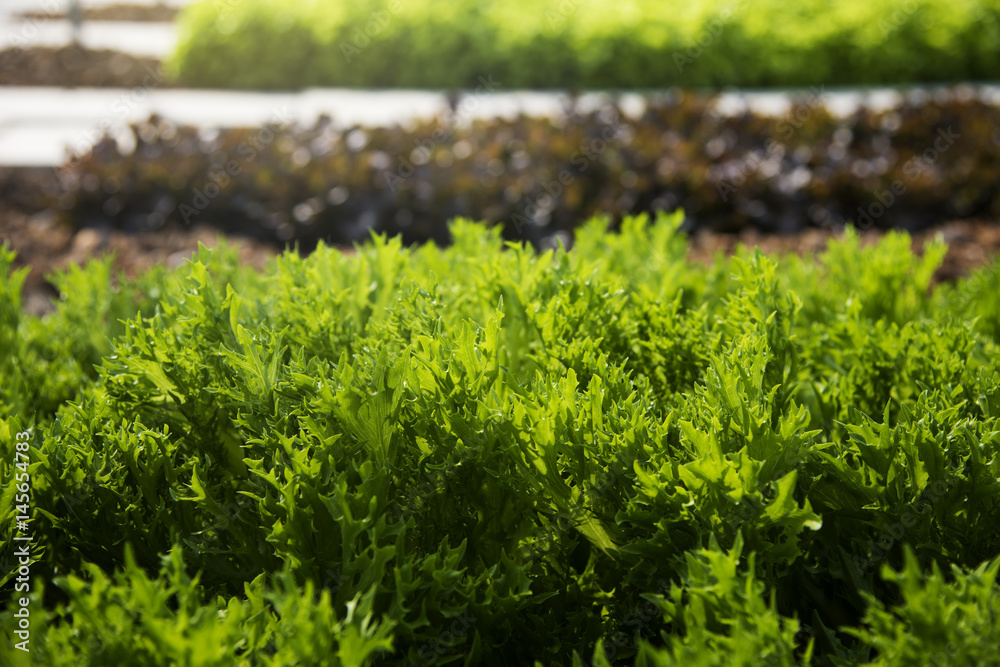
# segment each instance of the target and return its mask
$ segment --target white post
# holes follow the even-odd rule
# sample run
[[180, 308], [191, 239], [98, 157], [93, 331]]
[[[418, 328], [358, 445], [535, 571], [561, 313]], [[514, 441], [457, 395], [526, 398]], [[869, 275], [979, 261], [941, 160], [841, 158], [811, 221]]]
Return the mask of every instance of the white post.
[[79, 48], [82, 44], [81, 36], [82, 16], [79, 0], [69, 0], [69, 6], [68, 17], [71, 24], [73, 45]]

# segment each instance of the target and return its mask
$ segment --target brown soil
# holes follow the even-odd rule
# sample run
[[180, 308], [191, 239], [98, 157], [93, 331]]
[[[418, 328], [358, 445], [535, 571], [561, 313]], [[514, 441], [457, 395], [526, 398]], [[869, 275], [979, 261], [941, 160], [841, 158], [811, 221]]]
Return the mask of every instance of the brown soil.
[[[31, 214], [0, 203], [0, 243], [6, 243], [19, 253], [15, 265], [32, 267], [25, 285], [25, 304], [30, 313], [41, 314], [50, 310], [55, 291], [45, 279], [50, 272], [113, 252], [117, 269], [132, 277], [161, 262], [171, 267], [179, 266], [196, 251], [199, 242], [211, 247], [217, 246], [222, 235], [210, 227], [198, 226], [188, 229], [169, 227], [154, 232], [130, 233], [116, 230], [87, 228], [78, 230], [57, 223], [55, 212], [47, 211]], [[955, 221], [915, 235], [912, 242], [919, 253], [925, 243], [939, 236], [949, 243], [949, 251], [936, 276], [937, 281], [950, 281], [963, 276], [1000, 255], [1000, 224], [987, 222]], [[810, 230], [801, 234], [788, 236], [771, 236], [750, 232], [738, 236], [713, 233], [699, 234], [691, 240], [690, 259], [709, 263], [717, 251], [732, 255], [738, 245], [759, 246], [765, 253], [779, 255], [789, 253], [814, 254], [822, 251], [837, 234], [829, 231]], [[226, 240], [240, 247], [241, 262], [261, 269], [278, 251], [276, 247], [247, 238], [231, 237]], [[864, 243], [873, 242], [883, 234], [874, 230], [863, 235]]]
[[0, 52], [0, 86], [102, 87], [114, 87], [129, 88], [140, 86], [151, 88], [171, 87], [171, 83], [161, 71], [160, 62], [154, 58], [145, 58], [108, 50], [89, 50], [72, 46], [50, 48], [8, 49]]
[[[30, 312], [38, 314], [52, 310], [51, 299], [55, 292], [45, 279], [50, 272], [108, 253], [114, 253], [116, 268], [132, 277], [157, 263], [178, 266], [195, 252], [199, 242], [215, 247], [223, 235], [208, 226], [195, 226], [191, 228], [167, 227], [157, 231], [130, 233], [117, 230], [88, 228], [77, 230], [58, 222], [57, 210], [41, 209], [41, 202], [50, 201], [58, 190], [56, 171], [52, 169], [9, 169], [0, 169], [0, 243], [6, 243], [18, 253], [16, 267], [31, 266], [25, 286], [25, 303]], [[927, 242], [940, 238], [949, 244], [949, 250], [935, 277], [937, 282], [951, 281], [967, 275], [979, 267], [1000, 256], [1000, 220], [958, 220], [946, 222], [913, 235], [913, 247], [918, 254]], [[738, 235], [702, 231], [691, 238], [689, 256], [693, 261], [710, 262], [716, 253], [732, 254], [739, 245], [758, 246], [769, 255], [793, 254], [810, 255], [822, 252], [829, 241], [841, 234], [831, 230], [810, 229], [796, 235], [770, 235], [749, 229]], [[227, 241], [239, 246], [241, 261], [259, 269], [280, 250], [274, 246], [244, 237], [229, 237]], [[873, 230], [862, 233], [862, 243], [874, 243], [884, 232]]]
[[[18, 210], [0, 208], [0, 243], [6, 243], [17, 252], [16, 267], [30, 266], [30, 272], [26, 280], [23, 297], [27, 312], [38, 315], [50, 311], [55, 290], [46, 280], [47, 275], [72, 263], [81, 264], [92, 258], [113, 254], [116, 269], [133, 278], [158, 263], [177, 268], [196, 251], [199, 243], [215, 248], [222, 237], [217, 231], [205, 226], [196, 226], [189, 229], [165, 228], [157, 231], [132, 234], [116, 230], [91, 228], [76, 230], [57, 223], [53, 214], [47, 211], [31, 215]], [[231, 237], [225, 240], [239, 249], [241, 263], [260, 269], [278, 252], [276, 248], [249, 239]]]
[[[84, 7], [81, 12], [83, 21], [123, 21], [146, 22], [168, 22], [173, 21], [179, 11], [175, 8], [162, 5], [149, 6], [121, 4], [102, 7]], [[66, 13], [25, 12], [18, 16], [23, 19], [40, 21], [68, 18]]]
[[[920, 253], [926, 243], [941, 239], [949, 245], [948, 252], [934, 277], [936, 282], [952, 281], [965, 276], [983, 265], [1000, 256], [1000, 221], [976, 220], [954, 220], [912, 234], [912, 244], [915, 252]], [[823, 252], [830, 240], [840, 237], [843, 233], [830, 230], [809, 229], [795, 235], [770, 235], [751, 229], [736, 235], [707, 232], [696, 234], [691, 241], [689, 256], [694, 261], [710, 262], [715, 254], [720, 251], [727, 255], [732, 255], [740, 244], [749, 247], [758, 246], [765, 254], [774, 255], [793, 253], [801, 255], [812, 255]], [[869, 230], [862, 234], [861, 243], [874, 243], [887, 233], [880, 230]]]
[[[197, 250], [199, 242], [209, 247], [217, 246], [223, 235], [206, 225], [187, 228], [166, 227], [155, 232], [129, 233], [117, 230], [88, 228], [77, 230], [58, 222], [57, 212], [51, 209], [40, 209], [39, 204], [59, 188], [56, 173], [53, 169], [0, 169], [0, 244], [6, 244], [18, 253], [14, 268], [31, 267], [24, 286], [24, 305], [31, 314], [42, 314], [51, 310], [55, 289], [46, 281], [46, 276], [73, 263], [81, 264], [92, 258], [114, 253], [116, 270], [133, 277], [159, 263], [172, 267], [179, 266]], [[279, 251], [275, 247], [255, 240], [230, 236], [225, 241], [239, 247], [241, 263], [261, 269]]]

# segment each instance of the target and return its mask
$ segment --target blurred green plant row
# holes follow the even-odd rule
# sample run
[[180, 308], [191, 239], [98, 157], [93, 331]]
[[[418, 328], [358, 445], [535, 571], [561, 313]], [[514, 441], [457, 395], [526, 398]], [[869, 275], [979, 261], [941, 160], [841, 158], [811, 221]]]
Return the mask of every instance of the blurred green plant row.
[[683, 208], [687, 211], [686, 230], [795, 232], [808, 227], [841, 228], [847, 220], [863, 226], [917, 230], [955, 218], [1000, 218], [1000, 109], [958, 88], [940, 91], [931, 98], [914, 96], [886, 109], [861, 108], [848, 118], [836, 118], [815, 98], [803, 98], [782, 118], [746, 113], [726, 117], [713, 110], [714, 98], [692, 94], [650, 99], [641, 117], [628, 117], [614, 102], [589, 110], [570, 105], [558, 118], [489, 119], [462, 125], [444, 117], [412, 127], [339, 128], [324, 120], [311, 127], [236, 129], [207, 132], [154, 118], [133, 127], [134, 144], [124, 151], [111, 139], [61, 169], [62, 188], [43, 202], [77, 226], [115, 226], [130, 230], [157, 229], [165, 224], [215, 226], [226, 231], [283, 244], [292, 240], [308, 251], [320, 239], [332, 245], [364, 240], [371, 230], [402, 236], [405, 242], [448, 241], [447, 220], [461, 215], [503, 225], [505, 238], [550, 246], [591, 216], [608, 213], [618, 222], [626, 215]]
[[186, 8], [180, 18], [181, 39], [168, 65], [181, 83], [199, 86], [290, 89], [314, 86], [475, 88], [488, 76], [505, 88], [658, 88], [668, 86], [791, 86], [992, 80], [1000, 74], [1000, 1], [991, 0], [845, 0], [835, 3], [807, 0], [792, 5], [778, 0], [742, 1], [635, 0], [613, 3], [578, 0], [504, 1], [455, 0], [445, 4], [423, 0], [341, 2], [261, 0], [203, 0]]
[[[1000, 532], [1000, 265], [993, 265], [956, 284], [929, 288], [945, 249], [940, 243], [915, 256], [905, 233], [865, 246], [852, 231], [816, 259], [772, 259], [746, 250], [708, 266], [688, 262], [678, 215], [627, 220], [615, 235], [598, 219], [582, 227], [574, 249], [537, 253], [467, 221], [454, 222], [448, 249], [377, 237], [350, 255], [321, 245], [308, 258], [285, 253], [261, 274], [240, 267], [233, 250], [202, 250], [184, 267], [128, 280], [112, 276], [106, 259], [52, 277], [62, 293], [54, 312], [40, 319], [23, 313], [12, 251], [0, 253], [0, 448], [3, 632], [14, 629], [12, 595], [31, 597], [31, 665], [93, 665], [849, 665], [992, 664], [1000, 650]], [[14, 433], [31, 428], [32, 579], [30, 593], [13, 593]], [[0, 642], [4, 665], [28, 665], [28, 655]]]

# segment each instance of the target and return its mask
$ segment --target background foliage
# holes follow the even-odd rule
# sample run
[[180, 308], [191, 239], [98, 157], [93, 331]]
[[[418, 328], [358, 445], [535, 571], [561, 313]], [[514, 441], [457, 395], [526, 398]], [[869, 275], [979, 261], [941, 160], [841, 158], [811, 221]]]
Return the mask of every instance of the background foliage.
[[179, 45], [170, 64], [180, 82], [191, 85], [242, 88], [297, 88], [313, 86], [476, 88], [480, 77], [491, 76], [509, 88], [635, 88], [737, 86], [791, 86], [992, 80], [1000, 70], [1000, 4], [995, 0], [844, 0], [835, 4], [808, 0], [791, 5], [777, 0], [727, 1], [632, 0], [612, 4], [579, 0], [503, 1], [456, 0], [445, 5], [427, 0], [399, 0], [338, 3], [305, 0], [289, 4], [274, 0], [247, 0], [238, 3], [203, 0], [183, 10]]
[[[206, 132], [154, 118], [133, 127], [134, 144], [124, 149], [111, 139], [59, 170], [62, 186], [45, 200], [76, 227], [113, 225], [131, 231], [156, 229], [166, 224], [210, 224], [225, 231], [311, 249], [319, 240], [342, 245], [366, 239], [371, 230], [402, 235], [406, 242], [448, 241], [447, 220], [460, 215], [503, 225], [505, 238], [554, 247], [557, 237], [568, 243], [575, 226], [594, 215], [610, 214], [616, 223], [628, 214], [686, 209], [685, 229], [735, 232], [752, 226], [769, 232], [794, 232], [810, 226], [840, 228], [846, 223], [916, 230], [950, 219], [1000, 217], [1000, 113], [995, 105], [978, 100], [968, 88], [938, 91], [932, 98], [916, 94], [887, 109], [862, 108], [847, 118], [832, 117], [816, 97], [804, 97], [784, 118], [746, 113], [726, 117], [715, 110], [713, 98], [692, 94], [648, 98], [644, 113], [630, 118], [613, 102], [588, 110], [573, 104], [560, 117], [462, 121], [460, 113], [412, 127], [338, 128], [325, 120], [312, 127], [263, 128]], [[861, 219], [858, 208], [875, 215]]]

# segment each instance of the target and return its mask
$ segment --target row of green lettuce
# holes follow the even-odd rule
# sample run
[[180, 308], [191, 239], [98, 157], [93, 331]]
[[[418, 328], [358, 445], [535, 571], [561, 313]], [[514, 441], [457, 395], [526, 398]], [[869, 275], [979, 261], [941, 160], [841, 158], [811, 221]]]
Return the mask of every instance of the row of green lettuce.
[[844, 0], [833, 4], [819, 0], [804, 0], [792, 6], [778, 0], [700, 0], [696, 2], [653, 0], [607, 3], [578, 0], [454, 0], [446, 5], [428, 0], [383, 0], [334, 3], [306, 0], [289, 3], [278, 0], [201, 0], [185, 8], [180, 19], [180, 40], [168, 66], [183, 84], [220, 87], [285, 89], [317, 86], [476, 88], [491, 80], [506, 88], [655, 88], [667, 86], [784, 86], [992, 80], [1000, 73], [1000, 2], [995, 0]]
[[[1000, 654], [1000, 349], [1000, 264], [953, 284], [929, 287], [945, 246], [930, 245], [917, 257], [903, 233], [869, 245], [851, 232], [816, 259], [771, 258], [746, 250], [708, 265], [689, 262], [675, 216], [627, 220], [617, 235], [596, 219], [579, 230], [574, 249], [537, 253], [469, 221], [452, 224], [452, 247], [411, 246], [380, 237], [349, 254], [320, 245], [308, 258], [286, 253], [260, 274], [240, 266], [232, 249], [200, 250], [185, 267], [129, 279], [113, 276], [107, 260], [53, 276], [61, 294], [54, 312], [40, 319], [24, 313], [11, 251], [0, 253], [0, 442], [3, 665], [153, 665], [988, 665]], [[31, 591], [15, 592], [15, 434], [30, 428]], [[15, 649], [19, 596], [30, 602], [30, 655]]]

